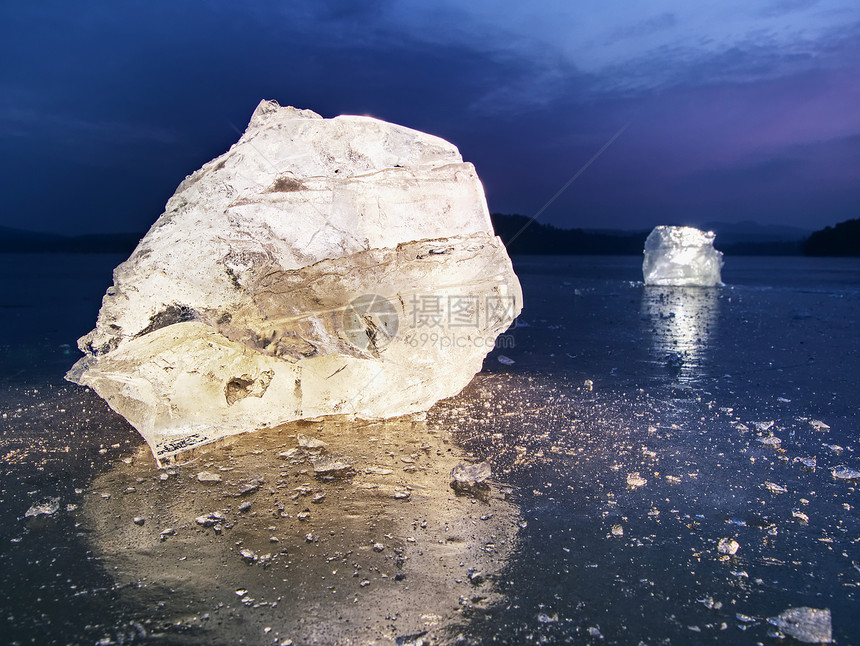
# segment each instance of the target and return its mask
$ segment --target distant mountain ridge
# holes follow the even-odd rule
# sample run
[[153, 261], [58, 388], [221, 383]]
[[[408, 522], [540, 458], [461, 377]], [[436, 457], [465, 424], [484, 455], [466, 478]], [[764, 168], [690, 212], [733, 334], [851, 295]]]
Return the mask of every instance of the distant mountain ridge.
[[[491, 214], [496, 233], [500, 236], [511, 254], [581, 255], [641, 255], [650, 230], [628, 231], [565, 229], [538, 222], [521, 215]], [[715, 247], [728, 255], [801, 255], [808, 232], [798, 228], [778, 225], [772, 227], [752, 222], [727, 223], [723, 222], [710, 222], [697, 227], [707, 230], [713, 230], [716, 234]]]
[[[771, 255], [860, 256], [860, 219], [853, 219], [809, 234], [803, 229], [781, 225], [764, 225], [749, 221], [731, 223], [725, 222], [706, 222], [698, 227], [716, 232], [715, 247], [728, 255]], [[523, 215], [493, 213], [491, 217], [496, 232], [502, 239], [511, 254], [574, 255], [641, 255], [650, 230], [630, 231], [567, 229], [534, 221]], [[0, 226], [0, 253], [106, 253], [131, 254], [144, 233], [91, 234], [71, 236]]]
[[805, 244], [804, 250], [807, 255], [818, 256], [860, 256], [860, 219], [853, 219], [839, 223], [833, 227], [829, 226], [822, 230], [814, 232], [808, 239]]
[[582, 229], [563, 229], [547, 224], [543, 224], [521, 215], [492, 214], [491, 218], [496, 234], [500, 237], [511, 254], [540, 254], [555, 255], [578, 254], [612, 255], [641, 254], [648, 231], [624, 232], [588, 232]]
[[806, 240], [813, 231], [786, 225], [766, 225], [747, 220], [737, 222], [711, 221], [696, 226], [700, 229], [714, 231], [717, 236], [717, 240], [727, 244], [747, 243], [796, 242]]

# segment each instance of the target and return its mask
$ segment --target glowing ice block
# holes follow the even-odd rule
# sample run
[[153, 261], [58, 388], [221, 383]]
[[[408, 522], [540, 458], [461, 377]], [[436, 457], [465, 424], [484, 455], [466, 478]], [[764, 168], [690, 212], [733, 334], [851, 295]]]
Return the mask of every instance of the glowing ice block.
[[[502, 241], [494, 234], [483, 189], [473, 166], [463, 160], [455, 145], [434, 136], [360, 115], [325, 119], [313, 112], [262, 101], [244, 134], [229, 150], [185, 179], [131, 257], [114, 271], [114, 285], [106, 292], [95, 329], [78, 342], [85, 355], [66, 376], [72, 382], [91, 387], [142, 434], [159, 460], [237, 433], [277, 427], [293, 420], [333, 415], [379, 420], [423, 411], [462, 390], [481, 369], [485, 356], [522, 308], [522, 291]], [[315, 471], [342, 469], [316, 464]]]
[[713, 244], [715, 236], [713, 232], [705, 232], [692, 227], [658, 226], [649, 235], [645, 242], [643, 268], [644, 281], [646, 285], [711, 287], [722, 284], [720, 272], [723, 264], [722, 253], [714, 249]]

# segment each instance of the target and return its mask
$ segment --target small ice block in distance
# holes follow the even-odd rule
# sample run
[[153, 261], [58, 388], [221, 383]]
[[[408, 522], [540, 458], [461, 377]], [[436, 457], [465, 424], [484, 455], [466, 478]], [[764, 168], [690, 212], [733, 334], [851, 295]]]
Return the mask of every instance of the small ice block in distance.
[[713, 244], [715, 236], [713, 232], [705, 232], [692, 227], [658, 226], [649, 235], [645, 242], [643, 268], [644, 281], [646, 285], [675, 286], [691, 286], [710, 287], [722, 284], [720, 272], [723, 264], [722, 253], [714, 249]]

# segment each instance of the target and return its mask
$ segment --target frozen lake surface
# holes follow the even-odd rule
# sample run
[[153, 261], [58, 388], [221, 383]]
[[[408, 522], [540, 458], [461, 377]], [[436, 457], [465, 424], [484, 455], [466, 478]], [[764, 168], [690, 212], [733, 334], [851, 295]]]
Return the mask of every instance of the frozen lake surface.
[[[860, 569], [858, 397], [860, 390], [860, 260], [726, 257], [722, 289], [643, 287], [640, 259], [632, 257], [515, 257], [527, 302], [509, 346], [493, 352], [467, 390], [420, 416], [373, 424], [333, 420], [289, 424], [276, 433], [249, 435], [168, 471], [159, 471], [139, 435], [92, 393], [63, 382], [62, 375], [78, 356], [74, 341], [92, 328], [111, 270], [122, 258], [111, 256], [0, 255], [0, 357], [3, 361], [0, 430], [0, 605], [5, 643], [297, 644], [591, 644], [782, 643], [770, 618], [803, 606], [830, 611], [835, 643], [854, 644], [860, 631], [856, 608]], [[483, 461], [493, 467], [488, 487], [457, 492], [449, 486], [454, 466]]]

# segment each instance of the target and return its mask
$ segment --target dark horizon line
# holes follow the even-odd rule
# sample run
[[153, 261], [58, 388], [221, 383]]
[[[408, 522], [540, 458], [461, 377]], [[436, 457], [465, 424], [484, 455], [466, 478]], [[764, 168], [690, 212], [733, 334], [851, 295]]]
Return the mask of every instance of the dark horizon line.
[[[642, 253], [644, 242], [651, 229], [628, 230], [564, 228], [529, 220], [526, 216], [492, 213], [491, 217], [495, 234], [501, 238], [511, 255], [551, 254], [556, 255], [638, 255]], [[800, 256], [805, 255], [858, 255], [855, 230], [860, 220], [848, 220], [833, 227], [828, 226], [808, 234], [798, 229], [781, 225], [766, 225], [750, 221], [722, 224], [740, 228], [725, 235], [722, 244], [717, 239], [716, 248], [730, 255]], [[106, 253], [131, 254], [145, 235], [141, 232], [115, 233], [96, 233], [72, 235], [57, 233], [46, 233], [0, 226], [0, 253]], [[761, 237], [769, 229], [784, 232], [787, 228], [797, 232], [792, 236]], [[516, 229], [525, 235], [511, 235]], [[744, 231], [744, 225], [752, 231]], [[834, 234], [838, 241], [832, 241]]]
[[[100, 231], [85, 233], [69, 233], [52, 230], [40, 230], [0, 225], [0, 237], [9, 234], [20, 234], [32, 237], [38, 236], [46, 238], [69, 240], [97, 237], [115, 237], [136, 235], [141, 239], [149, 230]], [[833, 227], [840, 222], [822, 226], [818, 229], [791, 225], [763, 223], [748, 219], [740, 220], [709, 220], [702, 224], [687, 224], [677, 219], [672, 218], [658, 226], [688, 226], [701, 227], [705, 224], [738, 225], [750, 225], [764, 229], [793, 229], [806, 235], [829, 226]], [[565, 231], [584, 231], [589, 233], [630, 234], [637, 234], [643, 232], [649, 232], [655, 227], [649, 226], [628, 228], [598, 227], [586, 227], [573, 225], [563, 226], [550, 222], [543, 222], [537, 219], [535, 223], [548, 227]], [[521, 214], [511, 213], [491, 212], [491, 216], [512, 217], [528, 217]]]

